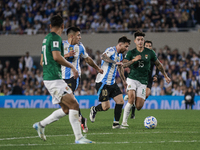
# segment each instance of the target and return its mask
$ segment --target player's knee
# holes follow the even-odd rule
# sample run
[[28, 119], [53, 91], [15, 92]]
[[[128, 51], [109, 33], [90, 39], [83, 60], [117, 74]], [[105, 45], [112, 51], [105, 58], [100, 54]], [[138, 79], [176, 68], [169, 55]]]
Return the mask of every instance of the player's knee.
[[101, 108], [105, 111], [106, 111], [111, 107], [108, 105], [104, 106]]
[[71, 104], [70, 109], [72, 109], [79, 110], [79, 106], [78, 102], [74, 100]]
[[69, 109], [64, 109], [63, 111], [66, 115], [69, 114]]
[[137, 106], [136, 104], [136, 108], [138, 111], [142, 109], [141, 108], [143, 107], [143, 105], [139, 105]]
[[116, 102], [116, 104], [124, 104], [123, 98], [122, 100]]
[[119, 102], [121, 103], [118, 104], [124, 104], [124, 101], [123, 100]]

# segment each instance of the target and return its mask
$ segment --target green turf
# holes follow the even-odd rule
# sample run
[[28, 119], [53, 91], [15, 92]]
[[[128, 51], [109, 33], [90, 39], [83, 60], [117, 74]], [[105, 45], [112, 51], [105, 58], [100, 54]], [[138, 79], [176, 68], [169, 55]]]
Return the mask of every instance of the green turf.
[[[47, 141], [42, 141], [37, 135], [36, 130], [32, 128], [32, 124], [43, 119], [55, 110], [53, 109], [0, 109], [0, 150], [14, 150], [18, 149], [23, 150], [31, 149], [40, 150], [135, 150], [139, 149], [144, 150], [200, 150], [200, 111], [196, 110], [142, 110], [136, 112], [136, 119], [129, 119], [127, 123], [131, 126], [127, 129], [112, 129], [113, 114], [114, 110], [112, 109], [105, 112], [99, 112], [96, 117], [96, 121], [92, 124], [89, 120], [89, 109], [82, 109], [82, 114], [88, 118], [88, 122], [89, 132], [86, 134], [88, 139], [96, 141], [96, 144], [79, 145], [74, 143], [75, 139], [67, 116], [49, 125], [44, 129], [47, 137]], [[145, 117], [149, 116], [152, 115], [156, 117], [159, 125], [154, 129], [146, 129], [143, 124]]]

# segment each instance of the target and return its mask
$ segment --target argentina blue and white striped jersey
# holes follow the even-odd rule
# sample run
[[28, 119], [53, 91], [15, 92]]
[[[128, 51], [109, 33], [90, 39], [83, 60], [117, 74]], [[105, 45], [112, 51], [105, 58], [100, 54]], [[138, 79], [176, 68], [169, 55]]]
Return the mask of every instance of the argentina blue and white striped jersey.
[[[102, 82], [103, 84], [112, 85], [115, 83], [115, 78], [117, 70], [117, 65], [112, 63], [108, 63], [103, 60], [101, 62], [101, 69], [103, 69], [104, 73], [102, 74], [98, 73], [97, 77], [96, 78], [96, 83]], [[101, 55], [105, 54], [109, 57], [116, 62], [118, 62], [122, 61], [123, 57], [122, 54], [118, 53], [115, 46], [114, 47], [110, 47], [106, 49], [104, 53]]]
[[[81, 75], [80, 60], [80, 56], [84, 57], [82, 58], [87, 58], [88, 56], [88, 55], [83, 44], [81, 43], [74, 45], [70, 45], [68, 41], [68, 40], [64, 41], [63, 40], [64, 51], [64, 55], [68, 53], [73, 50], [74, 50], [75, 54], [76, 53], [73, 57], [69, 57], [67, 60], [76, 68], [79, 74], [80, 77]], [[73, 72], [72, 72], [71, 68], [65, 67], [66, 66], [62, 66], [62, 78], [65, 79], [69, 79], [74, 76]]]

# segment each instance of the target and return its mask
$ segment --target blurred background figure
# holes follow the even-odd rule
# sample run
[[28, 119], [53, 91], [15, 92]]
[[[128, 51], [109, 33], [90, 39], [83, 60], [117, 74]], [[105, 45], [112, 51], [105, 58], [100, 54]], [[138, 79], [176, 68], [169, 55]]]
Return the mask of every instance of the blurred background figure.
[[27, 67], [30, 72], [33, 66], [33, 60], [31, 56], [30, 57], [29, 52], [26, 52], [26, 55], [24, 59], [25, 61], [25, 67]]
[[184, 97], [185, 101], [185, 108], [186, 110], [188, 105], [189, 105], [189, 109], [193, 109], [194, 101], [195, 94], [192, 89], [192, 87], [188, 87], [187, 91], [186, 92]]

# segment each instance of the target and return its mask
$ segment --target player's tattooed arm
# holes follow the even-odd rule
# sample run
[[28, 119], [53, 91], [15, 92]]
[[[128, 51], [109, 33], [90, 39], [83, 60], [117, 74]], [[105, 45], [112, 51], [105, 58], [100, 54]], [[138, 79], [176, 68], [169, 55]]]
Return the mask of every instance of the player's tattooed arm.
[[43, 68], [43, 54], [42, 55], [41, 53], [40, 64]]
[[161, 62], [157, 59], [155, 62], [155, 64], [158, 70], [164, 75], [166, 75], [166, 73], [163, 66]]
[[118, 66], [118, 68], [117, 68], [120, 76], [122, 80], [122, 81], [126, 81], [124, 74], [124, 68], [122, 66]]
[[141, 59], [141, 55], [137, 55], [135, 58], [129, 61], [126, 59], [123, 60], [123, 66], [124, 68], [128, 67], [135, 62]]
[[110, 58], [104, 53], [101, 57], [101, 59], [108, 63], [112, 63], [116, 64], [116, 62]]
[[126, 77], [125, 79], [124, 72], [124, 67], [120, 66], [118, 66], [118, 71], [121, 79], [125, 89], [126, 87], [127, 89]]
[[161, 62], [157, 59], [155, 62], [155, 64], [158, 69], [164, 76], [167, 82], [167, 83], [171, 82], [171, 79], [170, 79], [165, 71], [163, 66]]
[[123, 66], [124, 68], [128, 67], [132, 64], [133, 64], [134, 61], [130, 60], [129, 62], [127, 59], [124, 59], [123, 62]]
[[85, 57], [86, 64], [87, 63], [94, 68], [99, 72], [102, 74], [103, 74], [103, 70], [100, 68], [98, 66], [92, 59], [89, 55], [86, 59]]

